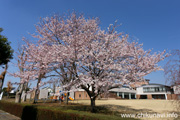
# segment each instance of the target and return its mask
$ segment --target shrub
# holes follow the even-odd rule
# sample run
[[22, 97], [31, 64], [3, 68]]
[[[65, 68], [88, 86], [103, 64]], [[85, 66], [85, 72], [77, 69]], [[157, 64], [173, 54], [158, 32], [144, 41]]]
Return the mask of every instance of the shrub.
[[23, 120], [59, 120], [57, 119], [66, 120], [97, 120], [99, 119], [94, 117], [88, 116], [84, 116], [73, 113], [69, 113], [58, 110], [52, 110], [45, 108], [40, 108], [36, 106], [30, 105], [25, 105], [21, 104], [13, 103], [2, 101], [0, 101], [0, 109], [1, 109], [14, 115], [19, 117]]
[[20, 117], [22, 116], [23, 106], [19, 104], [12, 103], [8, 102], [0, 101], [0, 109], [1, 109], [14, 115]]

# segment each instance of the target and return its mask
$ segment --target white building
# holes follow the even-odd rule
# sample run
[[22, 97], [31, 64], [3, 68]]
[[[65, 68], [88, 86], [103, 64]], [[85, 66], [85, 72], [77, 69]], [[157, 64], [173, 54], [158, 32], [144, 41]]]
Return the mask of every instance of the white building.
[[116, 98], [117, 97], [124, 99], [136, 99], [136, 90], [133, 89], [126, 86], [124, 86], [120, 88], [114, 88], [108, 91], [112, 94], [112, 93], [116, 93], [117, 94]]
[[143, 85], [135, 89], [137, 90], [136, 95], [137, 99], [169, 99], [169, 95], [173, 94], [173, 89], [169, 86], [158, 84], [150, 84], [146, 85]]

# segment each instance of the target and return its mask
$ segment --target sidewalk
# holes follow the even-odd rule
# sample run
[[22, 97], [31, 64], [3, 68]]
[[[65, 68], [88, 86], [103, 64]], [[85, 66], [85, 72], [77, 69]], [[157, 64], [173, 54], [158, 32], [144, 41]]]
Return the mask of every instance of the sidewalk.
[[10, 114], [4, 111], [0, 110], [0, 120], [22, 120], [20, 118]]

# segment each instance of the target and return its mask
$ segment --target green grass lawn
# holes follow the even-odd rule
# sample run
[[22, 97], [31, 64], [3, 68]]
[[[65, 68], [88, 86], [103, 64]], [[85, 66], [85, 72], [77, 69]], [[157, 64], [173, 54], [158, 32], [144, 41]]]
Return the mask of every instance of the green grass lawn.
[[[49, 100], [44, 103], [44, 101], [43, 100], [39, 100], [37, 104], [32, 104], [31, 102], [33, 101], [28, 101], [20, 104], [24, 106], [29, 106], [30, 108], [41, 109], [52, 110], [56, 112], [61, 111], [64, 113], [70, 114], [74, 114], [82, 116], [91, 116], [92, 118], [96, 118], [102, 120], [134, 120], [134, 118], [122, 118], [121, 115], [124, 114], [133, 114], [137, 115], [139, 113], [157, 114], [160, 113], [176, 113], [179, 115], [180, 112], [175, 109], [174, 108], [175, 103], [173, 101], [161, 100], [96, 100], [96, 113], [91, 113], [90, 101], [89, 100], [85, 100], [71, 101], [67, 106], [65, 103], [61, 103], [58, 101], [53, 101]], [[5, 99], [2, 101], [10, 102], [14, 103], [14, 99]], [[148, 120], [152, 120], [152, 119], [153, 118], [138, 118], [136, 119]], [[163, 118], [163, 120], [168, 120], [170, 119]], [[174, 120], [178, 120], [180, 119], [179, 117]], [[154, 120], [156, 120], [157, 119], [153, 119]], [[174, 119], [173, 117], [172, 120]], [[87, 119], [90, 120], [92, 119]]]
[[[42, 101], [40, 101], [36, 104], [29, 103], [28, 101], [24, 103], [21, 103], [21, 105], [25, 106], [29, 106], [34, 108], [37, 109], [44, 109], [56, 111], [61, 111], [65, 113], [74, 114], [76, 114], [82, 116], [88, 116], [99, 119], [100, 120], [136, 120], [132, 118], [121, 118], [120, 114], [121, 114], [120, 112], [116, 111], [112, 111], [109, 107], [103, 105], [101, 106], [97, 106], [96, 109], [96, 113], [91, 113], [90, 110], [91, 109], [89, 105], [85, 105], [76, 103], [70, 103], [67, 105], [63, 103], [60, 104], [59, 102], [53, 102], [49, 101], [45, 103]], [[2, 102], [9, 102], [14, 103], [14, 99], [7, 99], [5, 100], [0, 101]], [[129, 111], [125, 111], [121, 113], [126, 113]]]
[[[120, 112], [116, 111], [112, 111], [108, 106], [96, 106], [96, 113], [92, 113], [90, 112], [91, 108], [89, 105], [85, 105], [73, 103], [71, 103], [67, 105], [63, 103], [59, 104], [61, 103], [43, 103], [39, 102], [38, 104], [34, 105], [35, 106], [39, 108], [48, 109], [58, 111], [62, 111], [68, 113], [73, 113], [78, 114], [84, 116], [90, 116], [98, 118], [101, 120], [125, 120], [123, 119], [130, 120], [135, 120], [132, 118], [121, 118], [120, 114], [121, 114]], [[31, 104], [23, 103], [21, 104], [28, 105], [33, 105]], [[125, 112], [121, 112], [123, 113], [127, 113], [127, 112], [123, 111]], [[128, 111], [129, 114], [130, 111]], [[132, 111], [131, 112], [132, 114]]]

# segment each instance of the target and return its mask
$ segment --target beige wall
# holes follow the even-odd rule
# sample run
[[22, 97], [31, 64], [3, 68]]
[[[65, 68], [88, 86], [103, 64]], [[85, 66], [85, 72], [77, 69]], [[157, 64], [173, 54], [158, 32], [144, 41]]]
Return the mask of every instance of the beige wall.
[[89, 96], [86, 91], [76, 91], [75, 94], [75, 100], [82, 99], [82, 100], [85, 99], [90, 99]]
[[150, 94], [148, 94], [147, 97], [147, 99], [152, 99], [152, 95]]
[[109, 93], [108, 96], [110, 98], [117, 98], [117, 93]]
[[177, 100], [178, 99], [178, 95], [176, 94], [167, 94], [167, 99], [170, 100]]
[[[86, 91], [76, 91], [75, 94], [75, 100], [83, 100], [90, 99], [89, 96]], [[102, 94], [101, 93], [101, 98], [117, 98], [117, 94], [115, 93], [109, 93], [108, 95]], [[98, 99], [98, 98], [97, 97], [97, 99]]]
[[136, 99], [140, 99], [140, 95], [137, 95], [136, 93]]

